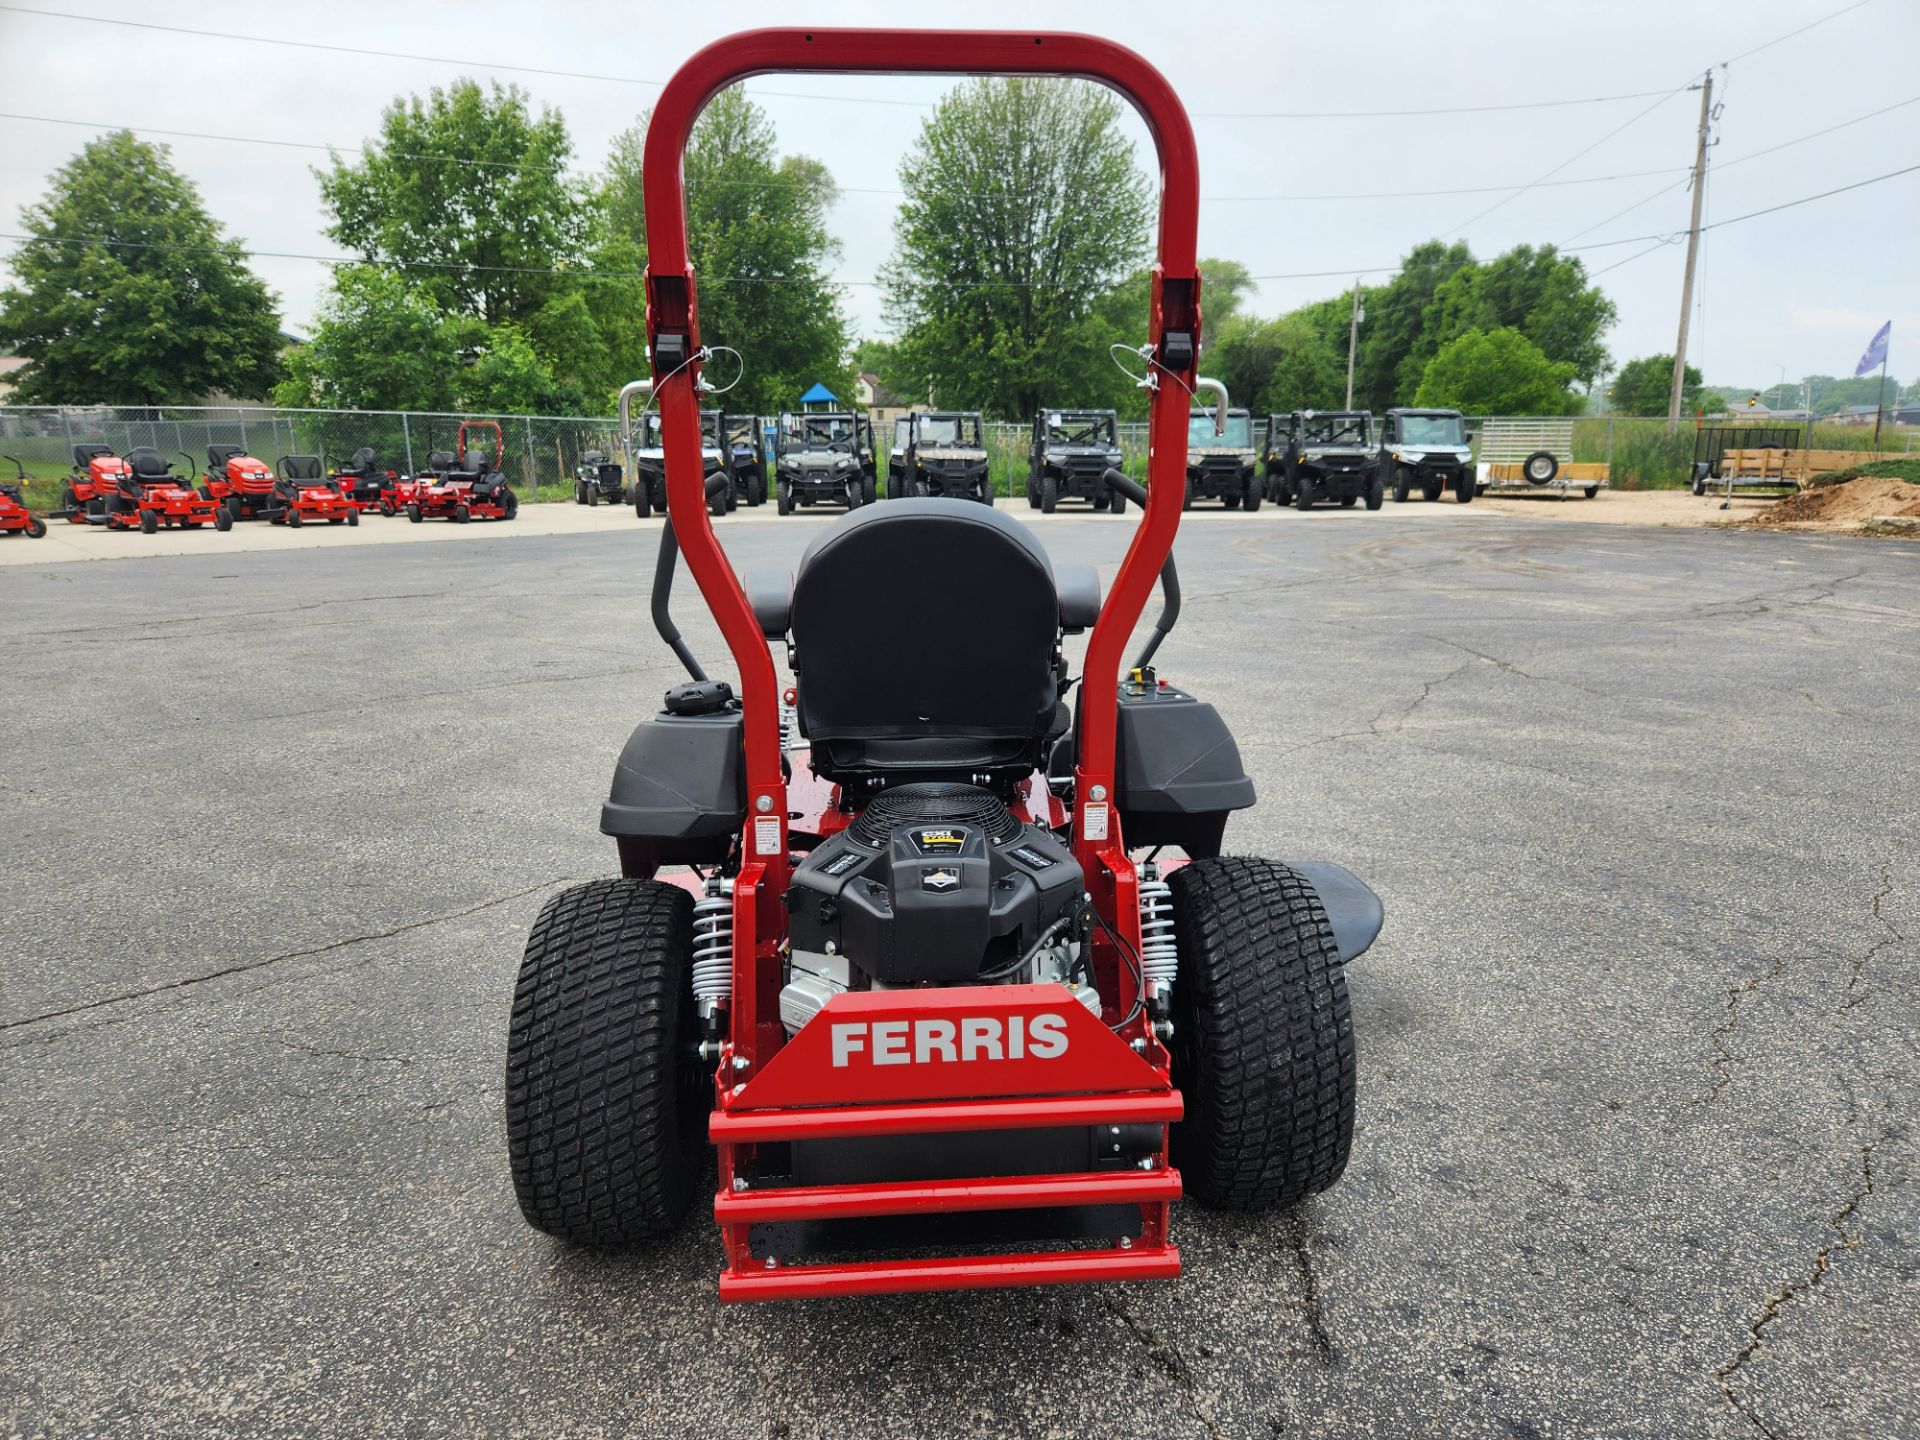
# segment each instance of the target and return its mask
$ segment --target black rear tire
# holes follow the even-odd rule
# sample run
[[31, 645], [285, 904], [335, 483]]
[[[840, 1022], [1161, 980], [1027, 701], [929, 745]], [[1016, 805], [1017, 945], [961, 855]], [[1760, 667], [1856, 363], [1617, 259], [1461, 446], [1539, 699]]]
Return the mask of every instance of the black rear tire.
[[792, 514], [794, 508], [792, 484], [783, 481], [778, 483], [776, 490], [777, 513], [782, 516], [788, 516]]
[[633, 487], [633, 506], [637, 518], [643, 520], [648, 519], [652, 512], [650, 486], [644, 480]]
[[1255, 1210], [1287, 1205], [1328, 1188], [1341, 1176], [1350, 1155], [1356, 1099], [1356, 1052], [1345, 974], [1329, 922], [1314, 890], [1283, 864], [1251, 856], [1195, 860], [1170, 876], [1180, 961], [1173, 997], [1173, 1079], [1185, 1098], [1185, 1119], [1172, 1127], [1172, 1155], [1188, 1195], [1218, 1209]]
[[1128, 502], [1126, 497], [1117, 490], [1109, 490], [1109, 514], [1119, 515], [1125, 512]]
[[1040, 512], [1044, 514], [1054, 514], [1057, 508], [1058, 498], [1058, 482], [1052, 474], [1043, 474], [1039, 480], [1038, 491]]
[[570, 887], [548, 900], [530, 934], [515, 990], [506, 1061], [505, 1112], [512, 1177], [521, 1211], [534, 1227], [563, 1239], [594, 1246], [634, 1245], [664, 1238], [685, 1219], [701, 1176], [712, 1080], [693, 1056], [698, 1024], [690, 991], [692, 898], [686, 891], [655, 881], [611, 878]]

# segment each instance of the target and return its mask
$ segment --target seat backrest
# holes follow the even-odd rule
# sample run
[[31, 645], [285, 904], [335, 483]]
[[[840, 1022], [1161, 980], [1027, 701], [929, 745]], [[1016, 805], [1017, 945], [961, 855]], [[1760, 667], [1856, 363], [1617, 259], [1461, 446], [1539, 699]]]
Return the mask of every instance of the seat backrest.
[[453, 468], [454, 458], [452, 452], [431, 452], [428, 458], [428, 467], [431, 471], [441, 474], [445, 474]]
[[791, 623], [802, 729], [814, 743], [816, 763], [836, 772], [938, 766], [953, 769], [1016, 763], [1061, 726], [1055, 646], [1060, 630], [1060, 599], [1046, 552], [1026, 528], [1001, 511], [969, 502], [943, 499], [905, 499], [854, 511], [815, 538], [802, 557], [793, 585]]
[[111, 446], [98, 443], [87, 443], [73, 445], [74, 464], [81, 469], [86, 469], [91, 459], [104, 455], [111, 455], [113, 451]]
[[375, 471], [376, 453], [373, 447], [362, 447], [353, 452], [349, 465], [348, 473], [361, 476], [371, 476]]
[[210, 471], [217, 473], [223, 471], [230, 459], [245, 453], [242, 446], [223, 444], [217, 445], [209, 444], [207, 451]]
[[605, 463], [607, 458], [603, 452], [589, 450], [582, 454], [582, 464], [589, 467], [597, 467]]
[[135, 477], [145, 482], [168, 478], [170, 467], [167, 458], [156, 449], [148, 447], [138, 447], [129, 452], [125, 458]]
[[323, 478], [324, 469], [322, 457], [315, 455], [280, 456], [278, 467], [282, 477], [295, 480], [318, 480]]

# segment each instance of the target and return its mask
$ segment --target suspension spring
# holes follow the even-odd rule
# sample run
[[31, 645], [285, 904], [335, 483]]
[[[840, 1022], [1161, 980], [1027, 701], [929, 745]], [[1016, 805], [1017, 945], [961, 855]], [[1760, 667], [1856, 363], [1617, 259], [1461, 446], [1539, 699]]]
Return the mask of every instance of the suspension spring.
[[1170, 885], [1160, 877], [1157, 865], [1150, 861], [1142, 866], [1138, 883], [1141, 944], [1140, 957], [1147, 1000], [1159, 1012], [1164, 1012], [1178, 973], [1178, 951]]
[[733, 981], [733, 881], [716, 876], [708, 878], [705, 896], [694, 902], [691, 987], [702, 1022], [710, 1021], [730, 1001]]
[[779, 707], [779, 723], [780, 747], [783, 753], [793, 749], [797, 730], [797, 707], [792, 703], [783, 700]]

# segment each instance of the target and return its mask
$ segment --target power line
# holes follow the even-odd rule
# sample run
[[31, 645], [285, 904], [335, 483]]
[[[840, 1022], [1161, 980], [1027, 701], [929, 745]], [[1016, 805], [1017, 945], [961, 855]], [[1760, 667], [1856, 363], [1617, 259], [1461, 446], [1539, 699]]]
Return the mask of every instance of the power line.
[[[240, 251], [249, 258], [291, 259], [336, 265], [369, 265], [392, 269], [425, 269], [460, 273], [539, 275], [595, 280], [644, 279], [642, 271], [602, 271], [585, 268], [483, 265], [460, 262], [381, 260], [362, 257], [246, 249]], [[87, 245], [193, 253], [231, 253], [226, 247], [184, 245], [171, 242], [120, 241], [105, 237], [58, 237], [0, 233], [0, 240], [32, 244]], [[1797, 207], [1920, 171], [1920, 162], [1907, 167], [1701, 226], [1703, 233]], [[1399, 265], [1376, 267], [1345, 267], [1330, 271], [1252, 275], [1247, 278], [1255, 282], [1397, 273]], [[1580, 253], [1651, 241], [1664, 245], [1674, 242], [1674, 235], [1649, 234], [1558, 248], [1563, 253]], [[811, 283], [790, 276], [702, 276], [701, 285]], [[981, 289], [1025, 289], [1030, 282], [1011, 280], [964, 282], [942, 288]], [[844, 287], [872, 287], [884, 284], [878, 279], [834, 279], [822, 283]]]
[[[191, 37], [287, 47], [358, 56], [660, 89], [666, 82], [648, 78], [414, 53], [214, 30], [52, 10], [5, 2], [0, 9], [45, 18], [132, 28]], [[1228, 112], [1189, 111], [1189, 118], [1218, 121], [1265, 120], [1324, 120], [1425, 117], [1449, 115], [1502, 113], [1608, 104], [1659, 96], [1663, 99], [1668, 92], [1646, 91], [1586, 97], [1566, 97], [1539, 101], [1383, 110], [1321, 110], [1288, 112]], [[754, 88], [753, 93], [766, 97], [924, 109], [933, 108], [933, 102], [873, 96], [839, 95]], [[1745, 53], [1750, 55], [1822, 23], [1821, 19]], [[1870, 2], [1857, 0], [1850, 10]]]
[[1720, 63], [1724, 66], [1733, 64], [1843, 16], [1868, 4], [1871, 0], [1857, 0], [1853, 3], [1810, 22], [1793, 30], [1740, 53]]
[[[147, 136], [190, 139], [300, 150], [336, 155], [354, 150], [361, 146], [332, 142], [311, 142], [120, 124], [0, 111], [0, 119], [110, 131], [122, 131]], [[1497, 193], [1524, 188], [1522, 183], [1429, 190], [1283, 195], [1242, 195], [1202, 196], [1203, 203], [1287, 203], [1364, 201]], [[516, 169], [520, 162], [480, 160], [421, 152], [385, 150], [382, 158], [418, 160], [480, 168]], [[1550, 186], [1578, 186], [1681, 173], [1685, 167], [1575, 178], [1546, 182]], [[809, 183], [776, 177], [758, 180], [705, 180], [701, 184], [757, 188], [790, 187]], [[897, 188], [835, 186], [838, 192], [900, 197], [908, 193]]]

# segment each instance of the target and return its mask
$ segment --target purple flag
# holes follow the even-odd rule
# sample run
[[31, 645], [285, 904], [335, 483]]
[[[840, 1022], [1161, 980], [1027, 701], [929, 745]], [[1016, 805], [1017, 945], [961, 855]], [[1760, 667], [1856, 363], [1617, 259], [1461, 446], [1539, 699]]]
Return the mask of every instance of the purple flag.
[[1863, 376], [1882, 365], [1887, 360], [1890, 336], [1891, 321], [1889, 320], [1875, 335], [1856, 368], [1856, 377]]

